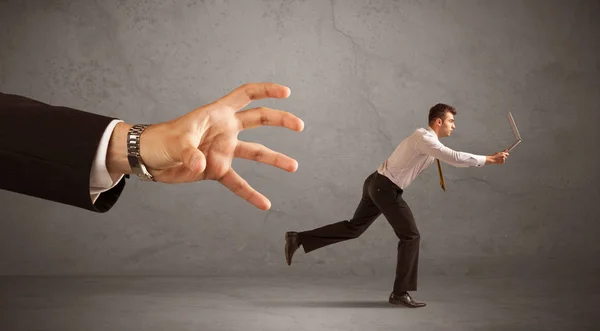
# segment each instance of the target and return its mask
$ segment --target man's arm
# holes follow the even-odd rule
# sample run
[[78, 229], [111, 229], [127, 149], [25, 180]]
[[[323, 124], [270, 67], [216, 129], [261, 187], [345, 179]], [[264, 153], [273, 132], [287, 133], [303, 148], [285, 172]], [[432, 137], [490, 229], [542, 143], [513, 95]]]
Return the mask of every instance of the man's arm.
[[457, 167], [481, 167], [486, 164], [488, 164], [488, 160], [486, 156], [457, 151], [451, 149], [442, 144], [440, 141], [426, 135], [425, 135], [417, 142], [417, 148], [420, 153], [430, 155], [444, 162]]
[[[125, 182], [122, 178], [114, 187], [104, 185], [98, 190], [110, 189], [100, 195], [94, 204], [94, 182], [97, 174], [109, 175], [114, 185], [115, 178], [127, 177], [132, 171], [127, 158], [127, 134], [131, 124], [117, 123], [111, 131], [108, 127], [114, 119], [104, 116], [64, 107], [55, 107], [20, 96], [0, 94], [0, 162], [6, 171], [0, 173], [0, 188], [102, 212], [111, 208], [122, 192]], [[255, 189], [232, 168], [233, 158], [242, 158], [267, 164], [294, 173], [298, 167], [298, 161], [258, 143], [238, 140], [238, 136], [241, 131], [262, 126], [278, 126], [301, 132], [305, 125], [300, 118], [286, 111], [262, 107], [240, 111], [253, 101], [268, 98], [283, 99], [289, 97], [291, 91], [288, 87], [274, 83], [245, 83], [212, 103], [200, 107], [178, 118], [148, 126], [134, 142], [139, 151], [138, 159], [150, 173], [155, 181], [174, 184], [210, 180], [216, 180], [240, 197], [262, 210], [270, 209], [270, 201]], [[101, 164], [94, 168], [94, 160], [98, 160], [105, 155], [106, 172]], [[110, 139], [106, 138], [109, 131]]]
[[4, 170], [0, 172], [0, 188], [11, 191], [87, 209], [98, 212], [106, 212], [115, 204], [124, 187], [126, 181], [120, 180], [113, 185], [101, 189], [106, 191], [100, 195], [94, 203], [90, 185], [92, 169], [102, 138], [113, 118], [65, 107], [53, 106], [21, 96], [0, 93], [0, 164]]
[[425, 135], [417, 142], [417, 148], [420, 153], [430, 155], [456, 167], [481, 167], [488, 164], [503, 164], [508, 156], [509, 155], [507, 150], [500, 152], [498, 152], [490, 156], [479, 155], [463, 152], [453, 150], [447, 147], [437, 140]]

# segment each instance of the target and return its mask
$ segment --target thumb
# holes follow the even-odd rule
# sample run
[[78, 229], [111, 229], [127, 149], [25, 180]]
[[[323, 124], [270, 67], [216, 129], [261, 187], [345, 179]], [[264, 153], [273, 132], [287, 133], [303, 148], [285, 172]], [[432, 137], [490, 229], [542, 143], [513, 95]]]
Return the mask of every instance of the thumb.
[[190, 146], [190, 147], [183, 149], [181, 155], [181, 159], [184, 165], [189, 169], [194, 172], [203, 172], [206, 167], [206, 158], [204, 154], [194, 146]]

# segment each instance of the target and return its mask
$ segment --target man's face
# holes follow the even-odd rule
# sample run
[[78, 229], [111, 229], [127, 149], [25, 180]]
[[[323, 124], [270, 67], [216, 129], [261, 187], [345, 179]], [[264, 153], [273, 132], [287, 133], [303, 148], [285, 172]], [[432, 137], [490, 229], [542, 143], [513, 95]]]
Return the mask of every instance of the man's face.
[[446, 137], [450, 136], [455, 128], [455, 123], [454, 116], [451, 112], [446, 112], [444, 121], [442, 122], [441, 127], [440, 133], [441, 137]]

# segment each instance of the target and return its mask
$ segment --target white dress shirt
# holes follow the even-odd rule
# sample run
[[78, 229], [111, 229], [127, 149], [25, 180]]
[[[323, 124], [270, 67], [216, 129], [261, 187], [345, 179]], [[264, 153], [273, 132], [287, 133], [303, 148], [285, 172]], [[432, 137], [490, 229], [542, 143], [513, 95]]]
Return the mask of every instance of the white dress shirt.
[[90, 177], [90, 196], [93, 203], [95, 203], [100, 194], [111, 189], [122, 179], [123, 175], [115, 175], [111, 176], [108, 171], [106, 165], [106, 159], [108, 147], [112, 133], [115, 127], [120, 122], [124, 122], [121, 120], [112, 120], [107, 127], [100, 141], [92, 167]]
[[386, 160], [378, 167], [377, 171], [388, 178], [403, 190], [408, 187], [421, 172], [432, 164], [436, 158], [455, 167], [482, 167], [486, 161], [486, 156], [455, 151], [445, 146], [440, 142], [436, 133], [430, 127], [426, 128], [417, 128], [414, 133], [401, 142], [387, 160]]

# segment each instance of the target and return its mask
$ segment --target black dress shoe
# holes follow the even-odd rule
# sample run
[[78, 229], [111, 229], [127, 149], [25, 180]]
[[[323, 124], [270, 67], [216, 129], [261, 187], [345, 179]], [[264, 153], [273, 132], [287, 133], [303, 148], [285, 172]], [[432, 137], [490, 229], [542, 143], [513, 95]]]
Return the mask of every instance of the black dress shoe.
[[298, 233], [296, 232], [286, 232], [285, 237], [286, 242], [285, 247], [285, 254], [286, 260], [288, 265], [292, 265], [291, 264], [292, 257], [294, 253], [299, 247]]
[[396, 294], [392, 292], [389, 298], [389, 303], [399, 305], [403, 305], [412, 308], [417, 308], [426, 306], [426, 304], [424, 303], [415, 302], [412, 298], [408, 293], [409, 292], [404, 292], [400, 294]]

